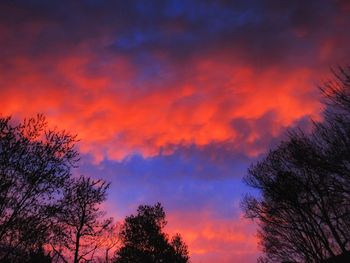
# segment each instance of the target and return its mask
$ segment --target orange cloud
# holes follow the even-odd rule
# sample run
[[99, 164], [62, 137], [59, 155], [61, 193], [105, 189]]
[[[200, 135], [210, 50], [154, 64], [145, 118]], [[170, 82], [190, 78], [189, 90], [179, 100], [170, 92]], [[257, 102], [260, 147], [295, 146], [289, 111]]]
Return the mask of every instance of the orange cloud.
[[209, 214], [204, 212], [190, 213], [181, 213], [171, 214], [167, 216], [168, 220], [167, 232], [171, 235], [180, 232], [189, 248], [193, 262], [198, 262], [207, 263], [216, 261], [221, 263], [236, 262], [255, 262], [259, 254], [257, 246], [257, 238], [254, 227], [251, 222], [241, 217], [229, 219], [216, 218]]
[[[97, 161], [105, 157], [119, 160], [131, 153], [138, 152], [147, 157], [158, 154], [160, 150], [176, 144], [189, 144], [204, 145], [214, 142], [235, 141], [237, 133], [232, 126], [232, 121], [238, 118], [256, 120], [268, 112], [276, 112], [274, 135], [279, 133], [281, 127], [285, 127], [306, 115], [317, 116], [320, 109], [316, 98], [312, 97], [316, 88], [312, 83], [317, 77], [317, 73], [307, 69], [292, 69], [287, 71], [280, 68], [257, 69], [252, 65], [238, 65], [209, 57], [192, 61], [188, 68], [192, 70], [190, 76], [179, 75], [177, 79], [162, 80], [156, 85], [152, 79], [145, 79], [141, 85], [134, 80], [138, 78], [138, 69], [124, 57], [117, 57], [95, 70], [94, 63], [99, 63], [95, 57], [87, 52], [81, 52], [77, 55], [57, 58], [54, 64], [50, 64], [53, 59], [41, 58], [35, 61], [28, 58], [16, 58], [11, 61], [11, 67], [5, 70], [5, 76], [1, 81], [2, 114], [23, 117], [41, 112], [45, 113], [52, 124], [78, 134], [82, 141], [80, 150], [94, 154]], [[250, 143], [258, 138], [260, 131], [256, 131], [246, 143]], [[261, 153], [252, 150], [246, 154], [255, 155]], [[175, 66], [174, 75], [179, 70]]]

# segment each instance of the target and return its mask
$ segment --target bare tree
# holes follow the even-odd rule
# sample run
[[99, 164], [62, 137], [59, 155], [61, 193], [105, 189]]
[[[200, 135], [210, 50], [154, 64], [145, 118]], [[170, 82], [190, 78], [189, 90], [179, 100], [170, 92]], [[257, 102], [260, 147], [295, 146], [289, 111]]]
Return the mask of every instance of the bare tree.
[[121, 228], [121, 224], [119, 223], [114, 223], [116, 224], [111, 224], [104, 232], [100, 237], [98, 242], [97, 261], [98, 262], [108, 263], [111, 262], [111, 255], [113, 255], [120, 245], [121, 243], [121, 239], [120, 241], [119, 235]]
[[103, 219], [104, 213], [100, 209], [100, 204], [106, 200], [106, 192], [109, 186], [109, 184], [101, 180], [94, 180], [82, 176], [77, 179], [73, 179], [71, 183], [66, 187], [63, 198], [58, 207], [60, 211], [57, 219], [56, 238], [51, 246], [55, 252], [55, 256], [66, 262], [71, 261], [75, 263], [83, 261], [89, 261], [93, 259], [96, 251], [100, 244], [100, 238], [111, 224], [112, 219]]
[[63, 187], [70, 176], [70, 171], [75, 165], [78, 160], [78, 154], [74, 147], [76, 142], [75, 137], [63, 131], [49, 130], [45, 119], [41, 114], [36, 117], [26, 120], [22, 123], [17, 124], [9, 117], [0, 119], [0, 260], [15, 262], [27, 256], [30, 251], [36, 250], [46, 242], [51, 225], [52, 209], [59, 199], [63, 191]]
[[248, 218], [258, 219], [260, 228], [259, 233], [262, 248], [266, 255], [259, 260], [273, 262], [320, 262], [349, 255], [350, 245], [350, 134], [350, 78], [349, 72], [342, 68], [332, 81], [325, 83], [322, 89], [327, 107], [324, 114], [324, 122], [314, 124], [314, 129], [311, 134], [306, 134], [300, 131], [289, 132], [289, 138], [268, 154], [266, 158], [251, 167], [245, 180], [250, 186], [260, 190], [260, 196], [247, 196], [242, 203]]

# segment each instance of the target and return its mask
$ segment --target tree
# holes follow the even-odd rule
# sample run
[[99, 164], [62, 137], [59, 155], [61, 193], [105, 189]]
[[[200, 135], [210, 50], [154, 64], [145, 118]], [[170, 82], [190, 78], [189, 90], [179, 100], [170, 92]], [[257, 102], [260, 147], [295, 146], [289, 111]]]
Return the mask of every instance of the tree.
[[72, 179], [70, 185], [65, 188], [64, 195], [58, 206], [59, 211], [57, 219], [56, 236], [52, 245], [57, 257], [66, 262], [71, 258], [72, 262], [77, 263], [82, 260], [87, 261], [88, 256], [92, 260], [95, 251], [99, 245], [99, 239], [109, 227], [111, 223], [111, 219], [102, 220], [104, 213], [100, 209], [99, 205], [106, 199], [106, 194], [109, 184], [102, 180], [94, 180], [82, 176], [77, 179]]
[[100, 238], [99, 242], [100, 246], [100, 249], [102, 252], [98, 260], [98, 262], [102, 262], [107, 263], [111, 262], [110, 254], [114, 254], [116, 250], [120, 243], [119, 233], [121, 225], [120, 223], [115, 223], [117, 224], [111, 224]]
[[22, 262], [29, 263], [51, 263], [52, 261], [52, 259], [49, 253], [48, 253], [41, 247], [42, 248], [38, 248], [36, 251], [32, 251], [29, 255], [29, 256], [28, 260], [24, 260], [23, 258]]
[[10, 117], [0, 118], [0, 261], [21, 262], [23, 258], [28, 258], [29, 254], [38, 249], [47, 241], [52, 223], [52, 208], [58, 201], [62, 193], [64, 186], [70, 175], [71, 168], [74, 167], [79, 158], [75, 146], [76, 141], [75, 137], [63, 131], [51, 130], [47, 128], [46, 120], [41, 114], [34, 118], [27, 119], [23, 123], [15, 124]]
[[180, 234], [177, 234], [173, 237], [172, 237], [170, 245], [174, 250], [175, 253], [174, 253], [172, 262], [189, 262], [189, 258], [188, 254], [189, 254], [187, 245], [184, 242]]
[[117, 263], [131, 262], [140, 263], [150, 263], [167, 262], [176, 263], [189, 262], [189, 259], [187, 247], [178, 234], [169, 242], [166, 234], [162, 232], [162, 230], [166, 224], [165, 213], [160, 203], [155, 204], [157, 205], [151, 206], [143, 205], [138, 208], [136, 217], [133, 215], [126, 217], [120, 233], [120, 237], [122, 244], [120, 248], [116, 251], [114, 262]]
[[308, 135], [299, 130], [290, 132], [288, 140], [281, 142], [277, 148], [269, 152], [267, 156], [248, 170], [248, 174], [245, 178], [247, 184], [259, 190], [260, 196], [248, 196], [241, 202], [248, 218], [258, 219], [260, 243], [265, 255], [259, 259], [263, 262], [320, 262], [325, 261], [330, 262], [334, 259], [348, 255], [350, 248], [350, 127], [350, 68], [336, 71], [334, 80], [324, 83], [321, 89], [324, 96], [327, 107], [324, 113], [324, 122], [315, 123], [313, 131]]

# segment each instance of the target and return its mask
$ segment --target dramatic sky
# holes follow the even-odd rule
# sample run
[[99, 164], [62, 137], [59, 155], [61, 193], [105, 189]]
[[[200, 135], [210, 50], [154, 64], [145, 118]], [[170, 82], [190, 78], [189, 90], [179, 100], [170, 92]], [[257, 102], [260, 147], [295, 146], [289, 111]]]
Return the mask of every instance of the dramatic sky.
[[44, 112], [50, 125], [78, 134], [82, 158], [78, 172], [97, 178], [102, 178], [112, 183], [105, 209], [119, 220], [134, 212], [138, 205], [161, 202], [167, 214], [169, 233], [180, 232], [189, 246], [193, 262], [254, 262], [258, 254], [254, 223], [243, 219], [239, 203], [244, 193], [252, 191], [241, 181], [248, 167], [281, 139], [285, 130], [290, 127], [308, 127], [311, 118], [318, 119], [322, 108], [319, 101], [318, 83], [327, 78], [330, 67], [344, 65], [350, 61], [350, 1], [302, 0], [289, 1], [275, 0], [212, 0], [146, 0], [140, 1], [66, 0], [49, 1], [39, 0], [2, 0], [0, 6], [0, 114], [20, 119]]

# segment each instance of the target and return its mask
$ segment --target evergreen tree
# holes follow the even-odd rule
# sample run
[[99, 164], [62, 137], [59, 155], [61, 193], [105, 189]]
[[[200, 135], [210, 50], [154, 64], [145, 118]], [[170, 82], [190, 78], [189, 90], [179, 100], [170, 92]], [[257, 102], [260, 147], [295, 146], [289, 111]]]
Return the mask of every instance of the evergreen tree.
[[167, 235], [162, 231], [167, 222], [165, 219], [165, 213], [160, 203], [155, 204], [157, 205], [151, 206], [143, 205], [138, 208], [136, 217], [133, 215], [126, 217], [124, 224], [120, 233], [120, 235], [122, 246], [117, 250], [114, 261], [116, 263], [124, 263], [128, 262], [141, 263], [158, 263], [163, 262], [174, 263], [184, 263], [189, 262], [189, 259], [187, 247], [178, 234], [169, 242]]

